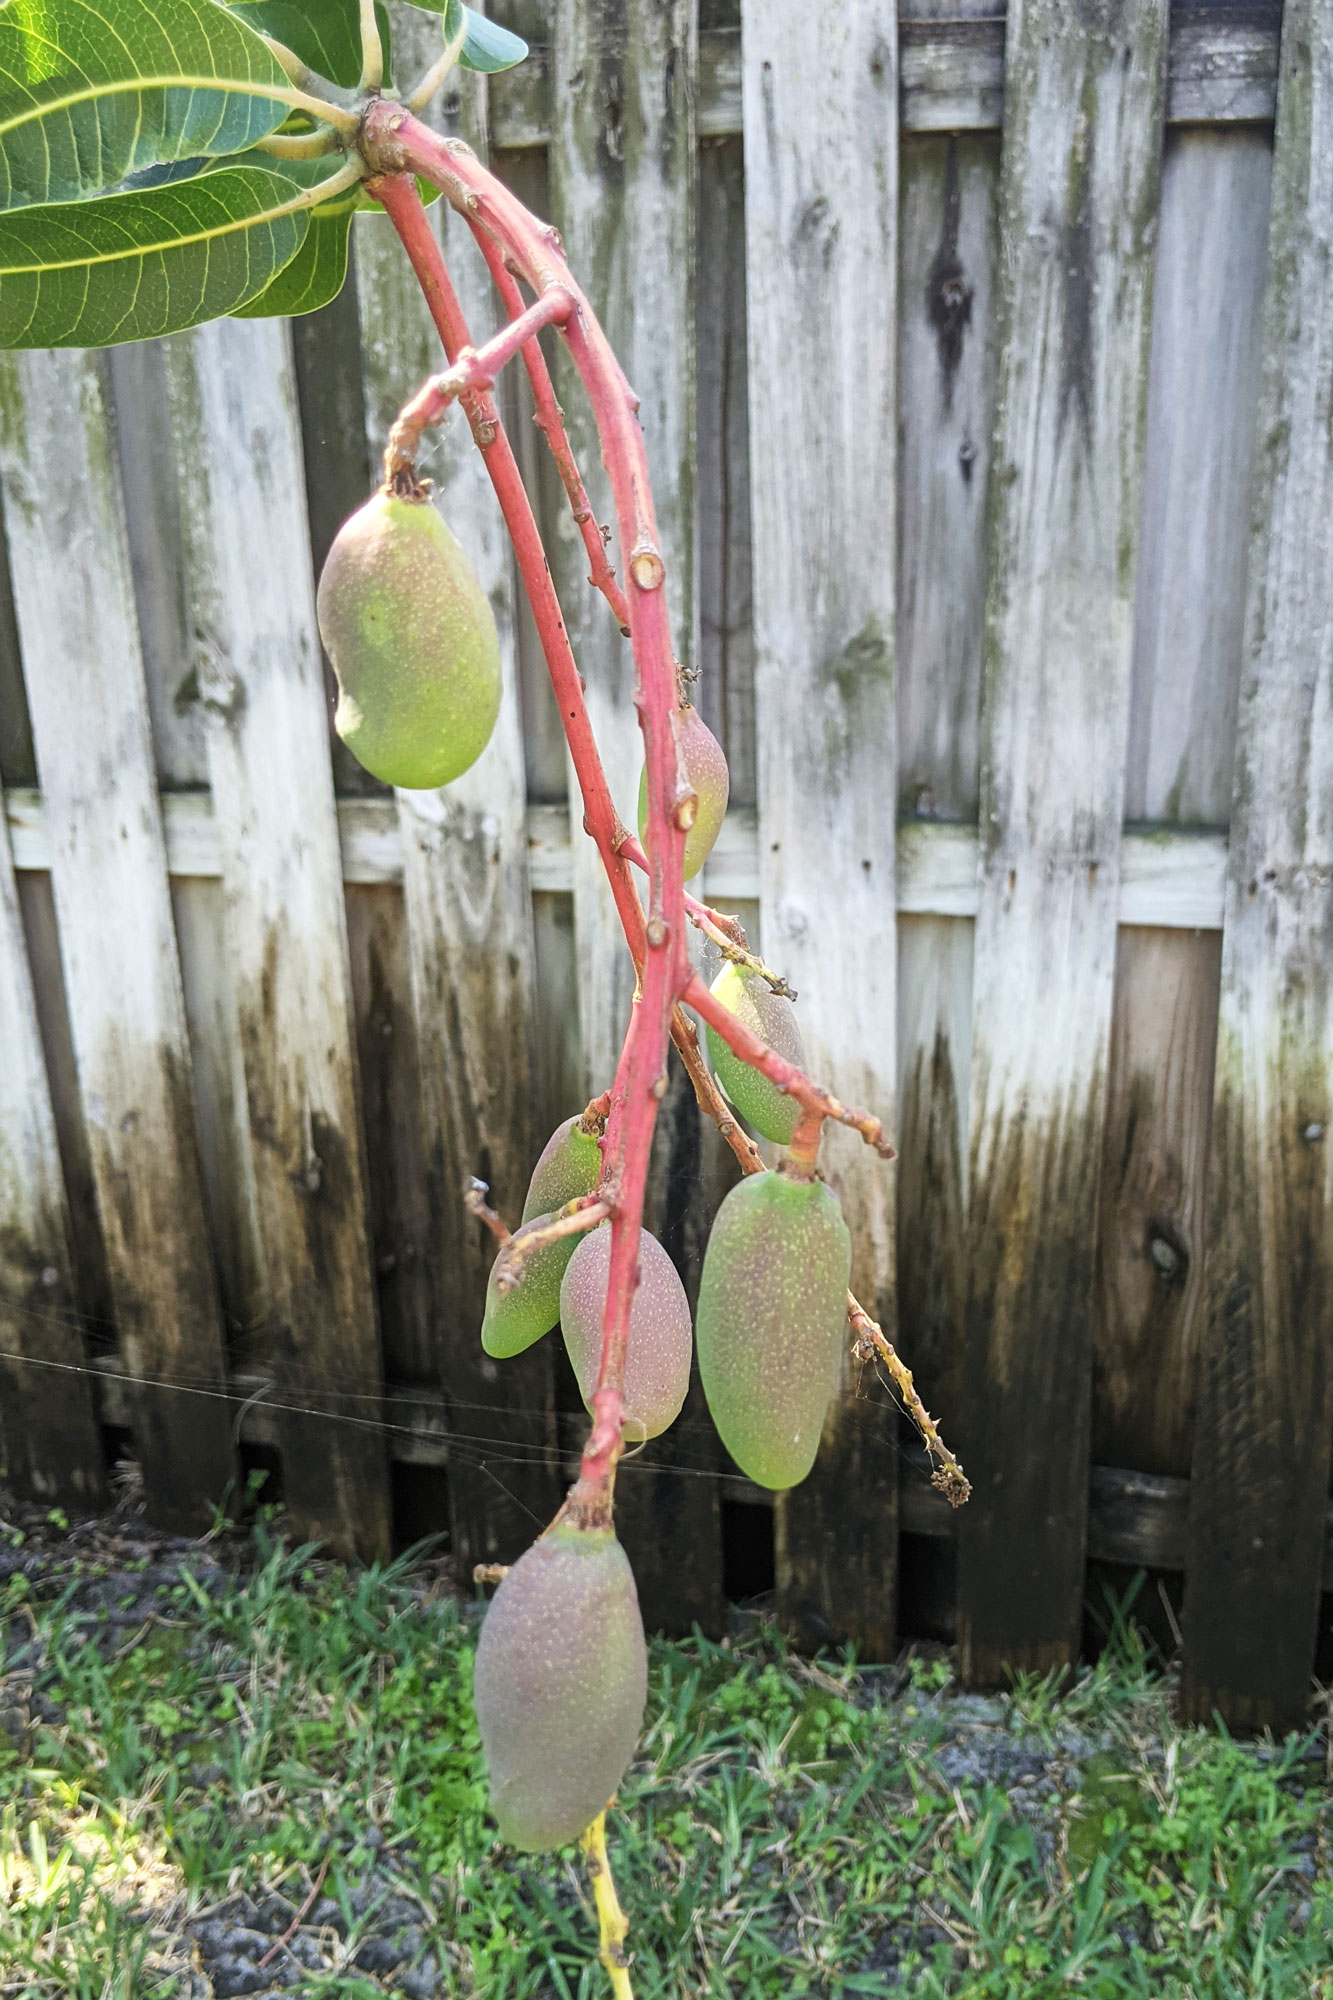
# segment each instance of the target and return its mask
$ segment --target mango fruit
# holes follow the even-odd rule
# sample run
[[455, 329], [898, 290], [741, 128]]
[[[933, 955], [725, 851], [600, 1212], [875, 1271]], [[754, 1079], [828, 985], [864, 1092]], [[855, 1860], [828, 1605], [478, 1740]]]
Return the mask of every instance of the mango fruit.
[[721, 1439], [740, 1469], [759, 1485], [781, 1491], [801, 1482], [814, 1463], [829, 1402], [837, 1388], [847, 1332], [846, 1297], [851, 1261], [850, 1236], [835, 1196], [822, 1181], [797, 1179], [778, 1171], [749, 1176], [729, 1192], [719, 1208], [705, 1253], [695, 1320], [702, 1388]]
[[[775, 993], [764, 978], [748, 969], [728, 962], [713, 983], [710, 991], [740, 1022], [780, 1056], [804, 1070], [805, 1056], [795, 1010], [789, 998]], [[781, 1146], [790, 1143], [801, 1115], [797, 1099], [783, 1092], [758, 1071], [735, 1055], [713, 1028], [706, 1025], [706, 1039], [717, 1082], [730, 1103], [760, 1135]]]
[[[493, 1358], [510, 1358], [524, 1351], [553, 1328], [558, 1321], [561, 1280], [578, 1239], [575, 1235], [559, 1239], [534, 1251], [524, 1262], [520, 1281], [507, 1291], [501, 1291], [496, 1281], [503, 1260], [497, 1256], [488, 1280], [481, 1335], [483, 1350]], [[550, 1213], [531, 1218], [515, 1233], [517, 1238], [552, 1221]]]
[[642, 1724], [647, 1684], [646, 1648], [637, 1594], [629, 1563], [611, 1527], [584, 1529], [560, 1522], [523, 1554], [499, 1586], [482, 1625], [474, 1667], [475, 1708], [489, 1777], [491, 1808], [504, 1841], [532, 1853], [557, 1848], [576, 1840], [612, 1797], [630, 1763]]
[[[693, 705], [682, 704], [675, 713], [679, 760], [697, 800], [696, 816], [686, 835], [684, 854], [684, 879], [689, 880], [699, 872], [710, 853], [725, 818], [729, 794], [729, 771], [722, 747]], [[639, 840], [646, 841], [648, 818], [647, 768], [641, 772], [638, 807]]]
[[406, 789], [431, 789], [452, 781], [473, 765], [489, 741], [501, 703], [501, 674], [498, 635], [489, 602], [458, 541], [427, 498], [408, 499], [380, 491], [341, 526], [325, 561], [317, 593], [318, 626], [340, 686], [334, 727], [359, 761], [373, 776]]
[[[560, 1288], [567, 1266], [582, 1238], [574, 1233], [541, 1248], [524, 1264], [521, 1282], [505, 1293], [494, 1283], [500, 1259], [493, 1266], [487, 1289], [481, 1338], [484, 1351], [495, 1358], [509, 1358], [523, 1351], [556, 1326], [560, 1310]], [[597, 1138], [581, 1129], [578, 1115], [561, 1122], [545, 1145], [533, 1171], [523, 1210], [520, 1237], [527, 1226], [546, 1225], [566, 1202], [595, 1191], [603, 1164]]]
[[[527, 1222], [537, 1215], [553, 1213], [571, 1200], [595, 1191], [601, 1174], [602, 1158], [598, 1138], [582, 1129], [577, 1115], [563, 1121], [552, 1134], [538, 1158], [531, 1177], [521, 1220]], [[571, 1239], [570, 1254], [578, 1239]]]
[[[688, 1389], [693, 1338], [688, 1301], [674, 1264], [658, 1240], [641, 1229], [639, 1256], [640, 1281], [631, 1304], [623, 1393], [624, 1411], [622, 1434], [633, 1443], [661, 1435], [678, 1416]], [[581, 1240], [566, 1270], [560, 1292], [560, 1319], [564, 1339], [585, 1405], [590, 1408], [600, 1369], [603, 1321], [610, 1268], [611, 1227], [604, 1223]]]

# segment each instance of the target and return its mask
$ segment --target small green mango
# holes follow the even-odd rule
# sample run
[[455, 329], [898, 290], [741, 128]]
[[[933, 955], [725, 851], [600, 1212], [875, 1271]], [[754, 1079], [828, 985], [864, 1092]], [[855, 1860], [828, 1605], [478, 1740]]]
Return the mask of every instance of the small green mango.
[[625, 1775], [641, 1730], [647, 1685], [646, 1647], [633, 1573], [612, 1528], [584, 1529], [563, 1521], [529, 1548], [503, 1579], [482, 1624], [474, 1667], [474, 1704], [490, 1781], [491, 1808], [503, 1839], [520, 1850], [536, 1853], [573, 1843], [605, 1807]]
[[[501, 1291], [496, 1282], [500, 1258], [491, 1266], [480, 1339], [485, 1353], [495, 1358], [510, 1358], [524, 1351], [553, 1328], [559, 1319], [561, 1282], [578, 1236], [563, 1237], [533, 1252], [523, 1264], [520, 1281], [507, 1291]], [[531, 1218], [515, 1233], [517, 1238], [553, 1220], [549, 1213]]]
[[[489, 1278], [481, 1337], [484, 1351], [495, 1358], [509, 1358], [522, 1352], [552, 1329], [558, 1321], [561, 1280], [581, 1238], [573, 1233], [540, 1249], [525, 1263], [520, 1283], [504, 1293], [494, 1284], [498, 1258]], [[518, 1236], [529, 1226], [545, 1226], [568, 1201], [595, 1191], [601, 1171], [601, 1153], [596, 1137], [582, 1131], [576, 1116], [559, 1124], [539, 1156], [530, 1181]]]
[[[578, 1116], [563, 1120], [548, 1140], [533, 1170], [521, 1220], [527, 1222], [539, 1214], [552, 1214], [571, 1200], [595, 1192], [601, 1174], [602, 1156], [597, 1137], [581, 1128]], [[570, 1255], [579, 1239], [570, 1238]]]
[[837, 1387], [847, 1334], [846, 1297], [851, 1265], [851, 1239], [836, 1198], [824, 1183], [771, 1172], [746, 1178], [727, 1194], [717, 1213], [704, 1258], [696, 1317], [696, 1334], [702, 1385], [720, 1437], [739, 1468], [760, 1486], [782, 1491], [802, 1481], [814, 1463], [829, 1402]]
[[[729, 795], [729, 771], [723, 749], [694, 706], [683, 704], [674, 712], [681, 764], [697, 800], [696, 816], [684, 843], [684, 880], [690, 880], [700, 871], [713, 847], [725, 817]], [[646, 841], [648, 819], [647, 768], [641, 772], [638, 807], [639, 840]]]
[[331, 546], [318, 584], [318, 625], [340, 687], [334, 727], [371, 775], [405, 789], [432, 789], [456, 779], [478, 759], [490, 739], [502, 700], [499, 642], [491, 606], [460, 545], [428, 499], [405, 499], [380, 491], [344, 523]]
[[[661, 1243], [647, 1231], [640, 1231], [639, 1280], [631, 1305], [623, 1388], [623, 1435], [635, 1442], [659, 1436], [676, 1420], [688, 1390], [693, 1339], [688, 1301], [676, 1269]], [[611, 1227], [604, 1223], [581, 1239], [565, 1273], [560, 1294], [560, 1319], [565, 1342], [585, 1405], [590, 1409], [600, 1370], [603, 1324], [610, 1267]]]
[[[765, 979], [747, 969], [728, 962], [710, 987], [713, 995], [746, 1027], [779, 1055], [804, 1070], [805, 1056], [795, 1010], [789, 998], [774, 993]], [[800, 1106], [795, 1098], [781, 1091], [756, 1069], [736, 1056], [711, 1026], [706, 1027], [707, 1044], [717, 1081], [730, 1103], [760, 1135], [779, 1145], [790, 1144], [800, 1116]]]

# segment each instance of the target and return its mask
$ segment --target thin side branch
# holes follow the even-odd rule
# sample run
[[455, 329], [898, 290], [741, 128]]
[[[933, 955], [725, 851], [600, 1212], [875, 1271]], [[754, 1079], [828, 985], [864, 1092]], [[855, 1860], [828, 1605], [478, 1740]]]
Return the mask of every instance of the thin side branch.
[[712, 993], [697, 974], [692, 977], [681, 996], [683, 1002], [700, 1015], [741, 1059], [765, 1075], [778, 1089], [795, 1098], [805, 1110], [855, 1129], [882, 1159], [892, 1160], [897, 1152], [885, 1138], [881, 1120], [866, 1112], [844, 1106], [837, 1098], [812, 1081], [802, 1069], [779, 1056], [748, 1029]]
[[488, 1203], [489, 1188], [487, 1183], [475, 1178], [470, 1178], [464, 1187], [463, 1200], [465, 1209], [484, 1224], [504, 1247], [512, 1240], [512, 1235], [500, 1216]]
[[480, 348], [464, 347], [449, 369], [429, 379], [401, 411], [390, 432], [384, 456], [385, 487], [396, 487], [412, 470], [422, 436], [427, 429], [443, 420], [454, 402], [467, 392], [490, 390], [498, 373], [542, 326], [565, 321], [573, 309], [573, 301], [564, 289], [554, 285], [520, 317]]
[[614, 2000], [633, 2000], [626, 1948], [629, 1926], [619, 1901], [610, 1869], [605, 1836], [605, 1814], [603, 1810], [581, 1837], [580, 1843], [585, 1856], [585, 1865], [597, 1912], [599, 1927], [599, 1955], [610, 1980]]
[[459, 25], [453, 37], [446, 36], [441, 54], [425, 73], [406, 100], [408, 109], [417, 113], [426, 107], [457, 64], [466, 36], [466, 15], [460, 15]]
[[[563, 416], [541, 347], [533, 340], [522, 351], [534, 398], [536, 423], [545, 436], [585, 547], [590, 567], [589, 582], [605, 596], [623, 636], [629, 637], [628, 606], [606, 554], [606, 536], [596, 520], [564, 426]], [[521, 292], [496, 243], [474, 224], [474, 234], [511, 321], [523, 312]]]
[[943, 1442], [936, 1426], [916, 1390], [912, 1374], [881, 1330], [860, 1305], [854, 1294], [848, 1292], [848, 1318], [856, 1338], [852, 1349], [853, 1357], [863, 1362], [877, 1356], [887, 1369], [934, 1463], [930, 1484], [945, 1495], [951, 1507], [957, 1508], [968, 1502], [972, 1488], [955, 1456]]
[[496, 1260], [493, 1275], [496, 1288], [501, 1293], [510, 1291], [521, 1281], [525, 1264], [536, 1251], [568, 1236], [588, 1232], [613, 1215], [613, 1205], [607, 1198], [591, 1195], [578, 1197], [562, 1208], [548, 1224], [509, 1237]]

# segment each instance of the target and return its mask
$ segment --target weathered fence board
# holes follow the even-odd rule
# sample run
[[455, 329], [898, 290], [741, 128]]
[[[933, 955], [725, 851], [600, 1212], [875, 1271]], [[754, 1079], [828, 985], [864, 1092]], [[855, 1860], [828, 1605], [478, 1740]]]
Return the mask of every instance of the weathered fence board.
[[1289, 0], [1284, 18], [1244, 649], [1222, 962], [1207, 1238], [1207, 1317], [1198, 1426], [1192, 1470], [1183, 1703], [1190, 1716], [1206, 1720], [1215, 1707], [1240, 1726], [1294, 1727], [1306, 1710], [1316, 1622], [1333, 1410], [1333, 676], [1333, 12], [1324, 0]]
[[[983, 0], [976, 9], [970, 4], [901, 8], [899, 116], [903, 132], [997, 131], [1001, 126], [1005, 91], [1005, 18], [1000, 0]], [[1274, 114], [1280, 0], [1256, 0], [1256, 5], [1217, 6], [1173, 6], [1166, 116], [1172, 123], [1271, 123]], [[527, 64], [501, 78], [496, 94], [495, 143], [502, 148], [527, 149], [545, 146], [551, 129], [551, 51], [538, 41]], [[698, 126], [702, 137], [729, 137], [741, 130], [741, 40], [733, 27], [716, 26], [700, 35]]]
[[[897, 266], [897, 16], [888, 4], [815, 16], [798, 4], [748, 4], [743, 13], [749, 388], [760, 864], [764, 956], [791, 978], [810, 1067], [846, 1100], [873, 1108], [892, 1132], [895, 1076], [895, 352], [878, 330], [894, 326]], [[892, 1406], [850, 1364], [813, 1475], [778, 1508], [779, 1602], [808, 1638], [855, 1632], [873, 1657], [894, 1646], [897, 1519]], [[856, 1245], [853, 1281], [870, 1310], [893, 1325], [893, 1173], [849, 1134], [827, 1141], [828, 1163]]]
[[[481, 1353], [478, 1338], [495, 1241], [461, 1205], [466, 1182], [485, 1180], [501, 1213], [516, 1225], [540, 1136], [532, 1130], [533, 929], [526, 863], [525, 780], [517, 675], [512, 561], [498, 506], [462, 413], [454, 412], [429, 458], [441, 510], [459, 535], [497, 615], [504, 668], [504, 700], [492, 742], [474, 767], [442, 791], [396, 794], [403, 847], [408, 956], [417, 1033], [435, 1338], [456, 1442], [450, 1466], [450, 1516], [455, 1554], [463, 1564], [512, 1559], [557, 1504], [558, 1492], [548, 1448], [555, 1434], [550, 1344], [500, 1365]], [[391, 227], [373, 217], [359, 235], [364, 392], [371, 453], [381, 448], [400, 406], [443, 361], [439, 342]], [[498, 315], [486, 270], [464, 223], [440, 203], [435, 211], [456, 288], [476, 340], [492, 331]], [[468, 107], [465, 138], [485, 152], [485, 92], [470, 78], [466, 98], [450, 95], [440, 115], [445, 127], [458, 130], [460, 102]], [[496, 1477], [485, 1463], [501, 1417], [519, 1460]], [[430, 61], [439, 28], [423, 15], [399, 34], [416, 33], [420, 69]]]
[[208, 326], [172, 344], [167, 368], [181, 484], [182, 527], [193, 607], [194, 665], [208, 722], [207, 744], [246, 1086], [257, 1210], [265, 1266], [264, 1343], [279, 1401], [312, 1403], [334, 1418], [284, 1414], [282, 1489], [297, 1534], [367, 1558], [387, 1551], [390, 1539], [387, 1460], [383, 1438], [364, 1426], [381, 1382], [367, 1215], [340, 863], [312, 587], [302, 463], [287, 331], [271, 321], [237, 322]]
[[5, 363], [0, 394], [0, 463], [16, 605], [48, 830], [67, 1000], [117, 1326], [126, 1360], [137, 1378], [133, 1419], [149, 1507], [162, 1524], [206, 1525], [233, 1472], [220, 1325], [198, 1165], [190, 1066], [118, 472], [99, 368], [86, 356], [27, 354]]
[[[1229, 818], [1236, 696], [1242, 650], [1248, 509], [1272, 150], [1263, 133], [1193, 131], [1171, 135], [1164, 157], [1150, 371], [1141, 558], [1138, 570], [1125, 812], [1131, 822], [1224, 825]], [[1203, 1306], [1204, 1229], [1220, 938], [1134, 927], [1118, 936], [1104, 1169], [1099, 1214], [1092, 1445], [1095, 1462], [1171, 1475], [1189, 1471]]]
[[967, 1462], [975, 1493], [961, 1523], [958, 1627], [964, 1675], [973, 1683], [999, 1680], [1006, 1665], [1045, 1669], [1066, 1663], [1078, 1650], [1084, 1557], [1096, 1202], [1102, 1151], [1130, 673], [1130, 651], [1164, 79], [1166, 10], [1162, 0], [1137, 0], [1112, 16], [1079, 12], [1055, 0], [1019, 0], [1007, 17], [1007, 83], [1000, 197], [999, 368], [983, 685], [980, 885], [974, 960], [964, 1378]]
[[106, 1492], [89, 1382], [76, 1373], [85, 1364], [70, 1257], [64, 1182], [27, 958], [26, 941], [6, 830], [0, 821], [0, 1125], [0, 1414], [9, 1480], [23, 1498], [83, 1507], [97, 1507]]
[[[898, 791], [900, 812], [955, 821], [975, 821], [978, 778], [977, 734], [985, 587], [985, 505], [994, 404], [993, 284], [999, 151], [994, 139], [951, 136], [916, 139], [903, 145], [899, 325]], [[972, 924], [935, 918], [898, 924], [899, 1014], [898, 1318], [900, 1334], [928, 1407], [955, 1433], [960, 1415], [968, 1075], [971, 1047]], [[903, 853], [900, 846], [899, 903], [904, 901]]]

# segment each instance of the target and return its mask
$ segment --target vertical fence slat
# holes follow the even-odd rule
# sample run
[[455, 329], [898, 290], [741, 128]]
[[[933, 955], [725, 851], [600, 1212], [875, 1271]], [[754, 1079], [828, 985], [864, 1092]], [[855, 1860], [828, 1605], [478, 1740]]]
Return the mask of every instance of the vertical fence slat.
[[390, 1536], [387, 1454], [375, 1426], [381, 1382], [369, 1248], [339, 849], [313, 602], [302, 462], [287, 330], [276, 321], [218, 322], [172, 344], [168, 365], [199, 683], [208, 718], [208, 752], [248, 1104], [256, 1196], [266, 1276], [264, 1347], [279, 1401], [336, 1413], [316, 1419], [286, 1411], [279, 1417], [284, 1497], [296, 1534], [366, 1558], [387, 1552]]
[[139, 1380], [131, 1394], [147, 1504], [163, 1525], [206, 1525], [233, 1471], [229, 1412], [221, 1394], [182, 1394], [163, 1383], [222, 1393], [225, 1388], [222, 1340], [199, 1172], [188, 1047], [118, 474], [98, 366], [86, 355], [33, 353], [6, 363], [0, 395], [0, 455], [16, 605], [49, 834], [66, 993], [118, 1332], [126, 1365]]
[[[640, 402], [678, 656], [687, 666], [699, 662], [694, 469], [698, 347], [694, 314], [697, 219], [697, 0], [565, 0], [554, 13], [552, 123], [549, 167], [552, 207], [573, 270], [588, 292]], [[618, 1512], [649, 1625], [716, 1624], [720, 1615], [720, 1537], [716, 1494], [711, 1481], [640, 1469], [617, 1489]], [[555, 539], [557, 577], [611, 791], [626, 825], [635, 826], [642, 747], [635, 715], [633, 659], [604, 602], [588, 588], [586, 555], [562, 509]], [[583, 1063], [590, 1091], [607, 1087], [628, 1016], [632, 973], [596, 852], [582, 831], [582, 806], [571, 778], [575, 918]], [[575, 447], [599, 520], [610, 521], [609, 495], [585, 395], [566, 368], [561, 389]], [[682, 1143], [697, 1149], [697, 1115], [687, 1109], [671, 1127]], [[674, 1554], [683, 1545], [696, 1552], [690, 1576], [684, 1576]], [[615, 547], [615, 561], [624, 575], [624, 552]]]
[[[995, 355], [993, 305], [999, 143], [996, 135], [931, 135], [913, 137], [904, 144], [898, 337], [899, 403], [898, 794], [907, 832], [912, 817], [974, 821], [978, 780], [977, 732], [986, 577], [985, 501], [994, 410]], [[901, 1346], [926, 1403], [952, 1437], [958, 1426], [965, 1281], [965, 1207], [973, 924], [970, 918], [907, 915], [898, 922], [899, 1164], [897, 1171], [898, 1317]]]
[[[893, 1130], [895, 1047], [895, 343], [898, 215], [896, 12], [887, 1], [820, 14], [790, 0], [743, 7], [743, 105], [746, 175], [748, 349], [760, 860], [764, 953], [793, 983], [809, 1065], [845, 1099], [873, 1108]], [[897, 1480], [892, 1414], [867, 1375], [857, 1386], [849, 1362], [843, 1396], [833, 1406], [816, 1470], [778, 1509], [779, 1598], [785, 1616], [810, 1639], [852, 1634], [876, 1658], [892, 1650], [896, 1619]], [[827, 1170], [841, 1197], [855, 1248], [853, 1283], [892, 1328], [894, 1175], [846, 1133], [826, 1139]]]
[[[504, 698], [493, 741], [473, 769], [439, 792], [398, 792], [411, 979], [419, 1048], [436, 1324], [451, 1433], [449, 1472], [453, 1554], [461, 1565], [512, 1559], [557, 1506], [552, 1342], [499, 1364], [482, 1353], [478, 1342], [493, 1240], [462, 1208], [463, 1184], [474, 1175], [490, 1184], [492, 1200], [512, 1225], [518, 1220], [539, 1136], [532, 1131], [534, 943], [526, 861], [525, 784], [518, 697], [512, 560], [501, 516], [462, 414], [456, 413], [433, 444], [428, 464], [442, 512], [459, 535], [497, 613], [505, 675]], [[443, 358], [404, 253], [387, 222], [368, 218], [357, 239], [366, 409], [372, 458], [376, 460], [399, 408]], [[434, 211], [462, 304], [478, 341], [493, 329], [497, 311], [484, 265], [464, 224], [440, 203]], [[485, 80], [465, 73], [441, 109], [442, 129], [459, 131], [485, 153]], [[395, 48], [402, 64], [412, 32], [422, 70], [438, 43], [438, 25], [424, 16], [400, 29]]]
[[1087, 1504], [1095, 1213], [1102, 1154], [1128, 710], [1134, 570], [1139, 510], [1166, 41], [1164, 0], [1138, 0], [1105, 17], [1051, 0], [1018, 0], [1008, 13], [997, 330], [999, 362], [983, 680], [980, 885], [974, 961], [964, 1376], [967, 1463], [975, 1495], [961, 1517], [959, 1631], [964, 1675], [974, 1682], [999, 1680], [1006, 1664], [1043, 1670], [1067, 1662], [1078, 1650]]
[[93, 1508], [105, 1497], [101, 1450], [93, 1413], [89, 1379], [70, 1372], [86, 1365], [71, 1269], [64, 1183], [4, 812], [4, 795], [0, 788], [0, 1100], [0, 1406], [9, 1483], [23, 1498]]
[[[1169, 133], [1164, 158], [1156, 270], [1125, 804], [1126, 820], [1222, 826], [1229, 818], [1237, 686], [1243, 647], [1244, 583], [1272, 147], [1263, 131], [1186, 129]], [[1179, 1476], [1189, 1473], [1204, 1298], [1204, 1219], [1217, 1012], [1220, 934], [1124, 927], [1118, 939], [1103, 1177], [1099, 1210], [1092, 1434], [1093, 1463]]]
[[1324, 0], [1288, 0], [1283, 26], [1245, 637], [1226, 903], [1210, 1173], [1204, 1361], [1193, 1471], [1186, 1593], [1185, 1711], [1204, 1721], [1216, 1706], [1233, 1725], [1285, 1729], [1302, 1721], [1308, 1699], [1325, 1536], [1333, 1401], [1333, 632], [1333, 286], [1333, 12]]

